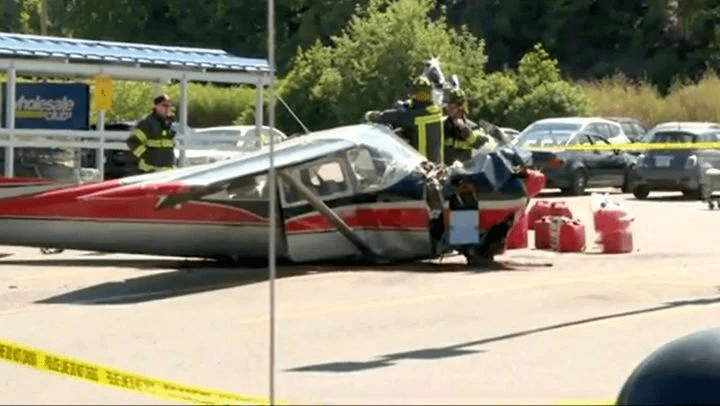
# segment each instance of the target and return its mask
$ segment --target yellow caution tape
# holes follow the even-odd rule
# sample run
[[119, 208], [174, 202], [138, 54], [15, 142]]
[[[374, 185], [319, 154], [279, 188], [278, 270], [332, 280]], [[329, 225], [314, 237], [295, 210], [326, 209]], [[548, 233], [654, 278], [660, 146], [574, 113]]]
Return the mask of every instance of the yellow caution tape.
[[[246, 396], [224, 391], [201, 388], [145, 376], [76, 359], [3, 339], [0, 339], [0, 360], [59, 375], [118, 389], [122, 389], [166, 399], [180, 400], [198, 404], [250, 404], [255, 405], [270, 404], [270, 400], [262, 397]], [[284, 400], [281, 404], [287, 404]]]
[[527, 146], [526, 148], [532, 151], [556, 150], [575, 151], [602, 150], [626, 150], [635, 151], [658, 150], [689, 150], [712, 149], [720, 149], [720, 142], [700, 142], [696, 143], [629, 143], [607, 144], [585, 144], [566, 146]]

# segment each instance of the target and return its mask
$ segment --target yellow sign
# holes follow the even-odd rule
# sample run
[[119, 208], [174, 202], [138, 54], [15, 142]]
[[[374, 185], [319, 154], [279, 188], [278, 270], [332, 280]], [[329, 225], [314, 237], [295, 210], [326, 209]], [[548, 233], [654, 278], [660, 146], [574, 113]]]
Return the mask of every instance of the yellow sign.
[[103, 75], [96, 78], [95, 85], [95, 92], [94, 99], [95, 105], [97, 110], [103, 110], [107, 111], [112, 109], [112, 83], [110, 77], [106, 75]]

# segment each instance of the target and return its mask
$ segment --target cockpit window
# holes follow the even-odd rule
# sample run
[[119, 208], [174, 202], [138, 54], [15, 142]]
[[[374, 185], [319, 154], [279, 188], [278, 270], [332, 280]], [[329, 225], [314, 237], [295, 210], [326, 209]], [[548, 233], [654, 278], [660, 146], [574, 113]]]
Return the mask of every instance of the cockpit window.
[[358, 185], [361, 190], [369, 189], [378, 186], [382, 179], [383, 169], [379, 162], [375, 161], [368, 150], [364, 148], [360, 148], [358, 149], [354, 149], [348, 152], [348, 160], [353, 171]]
[[[320, 163], [316, 163], [288, 170], [291, 175], [317, 196], [323, 200], [347, 194], [352, 192], [347, 180], [343, 167], [339, 160], [333, 160]], [[292, 204], [306, 200], [302, 193], [286, 180], [282, 180], [282, 192], [285, 203]]]

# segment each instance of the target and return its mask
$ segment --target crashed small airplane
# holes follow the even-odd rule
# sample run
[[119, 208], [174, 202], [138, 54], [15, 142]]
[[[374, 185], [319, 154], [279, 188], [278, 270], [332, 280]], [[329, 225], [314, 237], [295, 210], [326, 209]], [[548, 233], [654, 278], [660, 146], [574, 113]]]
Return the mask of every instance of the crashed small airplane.
[[46, 248], [242, 260], [268, 258], [270, 232], [275, 233], [277, 258], [297, 262], [348, 260], [387, 263], [437, 258], [452, 251], [461, 252], [471, 264], [486, 262], [505, 250], [505, 241], [519, 211], [526, 208], [530, 199], [525, 182], [526, 166], [517, 151], [508, 146], [478, 155], [463, 165], [435, 166], [387, 127], [376, 124], [358, 124], [315, 132], [276, 143], [273, 158], [277, 181], [275, 230], [270, 230], [269, 190], [270, 152], [267, 147], [241, 157], [167, 171], [46, 190], [27, 189], [28, 194], [10, 193], [0, 199], [0, 228], [0, 244]]

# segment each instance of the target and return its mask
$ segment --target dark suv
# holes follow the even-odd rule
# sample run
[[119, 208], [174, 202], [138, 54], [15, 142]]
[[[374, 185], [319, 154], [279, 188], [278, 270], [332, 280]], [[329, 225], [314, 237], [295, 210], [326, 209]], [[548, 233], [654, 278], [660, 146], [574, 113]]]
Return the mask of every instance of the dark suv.
[[[687, 198], [700, 199], [704, 194], [703, 185], [701, 181], [703, 173], [708, 169], [713, 168], [720, 169], [720, 149], [696, 148], [667, 149], [649, 149], [640, 155], [632, 179], [633, 194], [639, 199], [644, 199], [653, 191], [681, 191]], [[668, 145], [675, 143], [691, 144], [705, 142], [720, 142], [720, 124], [715, 123], [685, 122], [661, 123], [650, 131], [646, 140], [650, 143], [660, 143]]]

